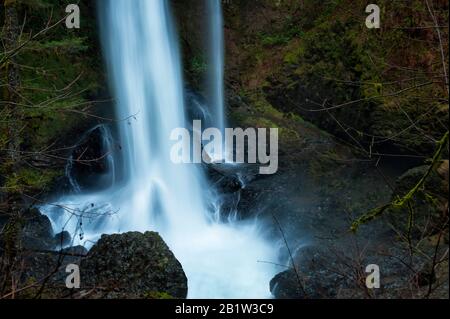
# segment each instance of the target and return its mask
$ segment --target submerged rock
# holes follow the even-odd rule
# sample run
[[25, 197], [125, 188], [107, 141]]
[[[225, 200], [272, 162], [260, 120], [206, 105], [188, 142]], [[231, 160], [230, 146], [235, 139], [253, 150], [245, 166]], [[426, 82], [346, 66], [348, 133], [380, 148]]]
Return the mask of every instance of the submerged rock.
[[160, 236], [154, 232], [148, 232], [144, 234], [137, 232], [130, 232], [125, 234], [103, 235], [90, 251], [86, 259], [81, 262], [81, 274], [83, 286], [90, 287], [101, 287], [104, 293], [102, 297], [111, 298], [148, 298], [156, 293], [177, 298], [187, 298], [187, 279], [181, 265]]

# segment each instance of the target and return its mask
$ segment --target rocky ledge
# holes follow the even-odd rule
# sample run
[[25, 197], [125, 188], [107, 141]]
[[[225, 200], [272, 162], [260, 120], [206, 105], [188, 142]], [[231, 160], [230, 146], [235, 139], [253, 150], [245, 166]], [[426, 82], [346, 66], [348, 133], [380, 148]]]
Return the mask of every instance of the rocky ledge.
[[[186, 298], [188, 289], [186, 276], [181, 265], [159, 234], [154, 232], [140, 233], [136, 232], [108, 235], [103, 235], [90, 251], [80, 246], [61, 249], [61, 242], [69, 243], [68, 233], [53, 234], [50, 221], [37, 210], [33, 209], [26, 213], [20, 236], [13, 251], [0, 250], [0, 265], [5, 266], [9, 263], [20, 260], [22, 264], [17, 274], [20, 279], [20, 287], [28, 287], [16, 293], [15, 298], [39, 298], [52, 299], [56, 298], [123, 299], [149, 299]], [[80, 289], [67, 289], [66, 280], [71, 274], [68, 267], [69, 263], [78, 266], [80, 278]], [[8, 222], [0, 222], [0, 230], [8, 228]], [[0, 236], [0, 242], [8, 241], [10, 237]]]

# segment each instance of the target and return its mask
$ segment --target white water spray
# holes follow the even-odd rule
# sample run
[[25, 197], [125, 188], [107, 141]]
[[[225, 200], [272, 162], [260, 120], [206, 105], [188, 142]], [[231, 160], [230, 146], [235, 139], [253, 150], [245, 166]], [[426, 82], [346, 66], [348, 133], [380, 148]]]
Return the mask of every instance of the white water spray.
[[257, 221], [221, 224], [207, 208], [215, 200], [200, 169], [193, 165], [175, 165], [170, 159], [170, 133], [174, 128], [186, 126], [180, 58], [167, 0], [103, 0], [100, 4], [100, 20], [104, 50], [116, 102], [117, 117], [120, 121], [119, 132], [121, 149], [120, 156], [116, 156], [117, 176], [123, 177], [107, 190], [94, 193], [79, 193], [59, 199], [57, 206], [49, 205], [42, 208], [51, 218], [56, 231], [63, 229], [80, 234], [78, 241], [95, 240], [102, 234], [129, 231], [159, 231], [181, 263], [188, 278], [189, 298], [270, 298], [269, 282], [274, 274], [273, 266], [269, 262], [276, 261], [275, 249], [263, 238]]

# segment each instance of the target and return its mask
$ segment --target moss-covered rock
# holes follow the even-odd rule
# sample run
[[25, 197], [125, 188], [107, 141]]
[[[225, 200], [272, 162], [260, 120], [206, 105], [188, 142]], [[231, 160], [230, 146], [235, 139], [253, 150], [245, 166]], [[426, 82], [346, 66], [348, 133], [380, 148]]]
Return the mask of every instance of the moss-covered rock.
[[90, 251], [86, 259], [82, 261], [81, 266], [82, 282], [84, 287], [97, 287], [105, 293], [104, 297], [111, 298], [147, 298], [151, 292], [155, 292], [177, 298], [185, 298], [187, 294], [187, 279], [181, 265], [159, 235], [153, 232], [140, 233], [136, 232], [124, 233], [126, 234], [104, 235]]
[[[223, 3], [225, 26], [226, 54], [226, 80], [228, 96], [263, 95], [261, 99], [269, 103], [284, 114], [294, 113], [313, 123], [322, 129], [357, 146], [361, 145], [374, 153], [397, 153], [429, 156], [434, 151], [434, 142], [444, 134], [447, 128], [442, 119], [448, 117], [447, 94], [444, 83], [441, 57], [436, 30], [432, 28], [417, 28], [417, 26], [434, 24], [423, 1], [415, 0], [407, 4], [385, 0], [377, 2], [382, 12], [382, 30], [368, 29], [365, 24], [367, 3], [344, 0], [309, 1], [259, 1], [238, 0]], [[198, 57], [205, 51], [203, 22], [204, 6], [202, 1], [175, 1], [179, 17], [187, 78], [194, 84], [202, 83], [203, 72], [192, 72], [192, 65], [200, 65]], [[438, 21], [444, 26], [448, 20], [448, 2], [437, 2], [434, 8]], [[271, 118], [265, 114], [257, 114], [254, 125], [258, 123], [268, 124]], [[243, 116], [238, 109], [230, 108], [231, 116], [235, 118]], [[447, 37], [448, 30], [443, 27], [441, 31], [443, 39]], [[182, 18], [187, 15], [199, 18], [188, 21]], [[249, 103], [249, 108], [257, 113], [255, 103]], [[329, 112], [317, 112], [324, 106], [330, 108]], [[448, 65], [448, 54], [443, 58]], [[444, 41], [444, 51], [448, 44]]]
[[[16, 298], [34, 298], [57, 299], [66, 298], [105, 299], [162, 299], [187, 298], [187, 280], [181, 265], [159, 235], [153, 232], [141, 233], [133, 232], [123, 234], [103, 235], [90, 251], [81, 246], [77, 246], [55, 251], [37, 251], [19, 250], [16, 258], [21, 261], [20, 279], [17, 283], [19, 288], [27, 287], [16, 294]], [[68, 275], [65, 268], [70, 264], [78, 265], [80, 269], [80, 289], [67, 289], [66, 284], [66, 279]], [[0, 262], [2, 262], [2, 256], [0, 252]]]

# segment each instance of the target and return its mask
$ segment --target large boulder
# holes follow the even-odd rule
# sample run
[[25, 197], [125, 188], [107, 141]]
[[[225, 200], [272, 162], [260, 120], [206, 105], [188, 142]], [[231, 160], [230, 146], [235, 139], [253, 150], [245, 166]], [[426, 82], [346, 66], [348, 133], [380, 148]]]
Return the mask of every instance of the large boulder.
[[270, 282], [270, 290], [273, 296], [278, 299], [305, 299], [306, 295], [302, 287], [301, 282], [299, 282], [296, 274], [294, 270], [289, 270], [280, 273], [275, 276]]
[[336, 298], [338, 293], [337, 289], [343, 285], [342, 277], [332, 270], [336, 267], [337, 262], [336, 258], [333, 258], [331, 253], [314, 246], [301, 248], [299, 255], [295, 257], [296, 271], [292, 268], [276, 275], [270, 282], [270, 290], [273, 296], [278, 299], [323, 299]]
[[23, 214], [22, 219], [23, 227], [21, 233], [21, 246], [27, 249], [32, 250], [52, 250], [55, 246], [55, 240], [53, 232], [51, 223], [48, 217], [44, 215], [36, 208], [33, 208], [28, 210]]
[[47, 216], [41, 214], [39, 210], [35, 208], [25, 210], [21, 215], [16, 216], [13, 218], [10, 216], [0, 216], [0, 256], [3, 254], [7, 246], [11, 249], [31, 251], [46, 251], [54, 249], [55, 245], [56, 245], [51, 223]]
[[86, 259], [81, 262], [81, 277], [82, 285], [87, 288], [98, 288], [102, 290], [102, 298], [151, 298], [155, 296], [163, 296], [177, 298], [186, 298], [188, 289], [186, 276], [181, 265], [160, 236], [154, 232], [141, 233], [137, 232], [130, 232], [125, 234], [103, 235], [90, 251]]

